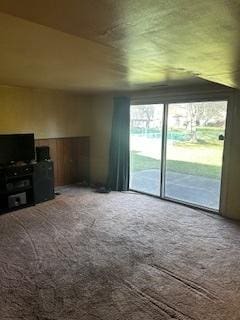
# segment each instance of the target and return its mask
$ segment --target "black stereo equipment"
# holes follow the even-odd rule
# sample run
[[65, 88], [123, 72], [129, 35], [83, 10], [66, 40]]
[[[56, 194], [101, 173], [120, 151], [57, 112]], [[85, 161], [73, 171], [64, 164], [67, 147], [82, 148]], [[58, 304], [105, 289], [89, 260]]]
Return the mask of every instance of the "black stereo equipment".
[[27, 204], [27, 199], [26, 192], [22, 192], [24, 193], [13, 194], [15, 195], [9, 195], [8, 198], [8, 206], [10, 209], [14, 208]]
[[8, 191], [14, 191], [18, 189], [29, 187], [31, 186], [31, 182], [30, 179], [22, 179], [24, 180], [20, 180], [9, 182], [6, 184], [7, 190]]
[[37, 147], [36, 148], [36, 156], [37, 162], [45, 161], [46, 160], [50, 160], [50, 157], [49, 146], [39, 146]]
[[31, 165], [24, 165], [22, 166], [10, 166], [5, 168], [4, 171], [7, 178], [22, 177], [26, 175], [31, 175], [33, 172], [33, 166]]
[[0, 213], [22, 208], [29, 206], [34, 205], [33, 190], [33, 177], [34, 165], [29, 164], [27, 165], [13, 165], [5, 167], [0, 167]]
[[36, 164], [35, 163], [34, 169], [33, 180], [34, 198], [35, 204], [43, 202], [49, 200], [54, 199], [55, 196], [54, 191], [54, 175], [53, 162], [51, 161], [43, 161]]

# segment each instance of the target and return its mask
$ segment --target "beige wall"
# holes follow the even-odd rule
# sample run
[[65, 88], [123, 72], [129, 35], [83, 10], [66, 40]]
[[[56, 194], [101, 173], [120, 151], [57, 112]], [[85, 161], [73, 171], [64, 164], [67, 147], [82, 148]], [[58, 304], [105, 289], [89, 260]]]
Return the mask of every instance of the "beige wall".
[[[14, 87], [0, 87], [0, 133], [15, 133], [34, 132], [37, 138], [50, 138], [80, 136], [90, 136], [90, 164], [91, 178], [92, 182], [105, 182], [107, 178], [109, 146], [112, 123], [112, 113], [113, 109], [112, 96], [107, 96], [101, 95], [90, 97], [67, 93], [60, 91], [29, 89]], [[240, 92], [231, 93], [231, 100], [229, 106], [229, 114], [227, 135], [225, 143], [225, 155], [224, 159], [222, 205], [221, 208], [223, 215], [233, 218], [240, 219], [240, 196], [239, 196], [240, 184]], [[136, 95], [135, 99], [153, 95], [145, 92], [143, 95]], [[172, 95], [168, 91], [166, 98]], [[156, 95], [156, 101], [160, 95]]]
[[229, 111], [226, 135], [224, 161], [222, 187], [223, 187], [222, 198], [221, 200], [222, 206], [221, 210], [223, 215], [235, 219], [240, 219], [240, 92], [236, 91], [231, 97], [228, 110]]
[[6, 87], [2, 86], [0, 89], [0, 133], [27, 133], [33, 132], [36, 138], [53, 138], [62, 137], [85, 136], [90, 135], [89, 122], [90, 98], [60, 91], [47, 90], [31, 89], [15, 87]]

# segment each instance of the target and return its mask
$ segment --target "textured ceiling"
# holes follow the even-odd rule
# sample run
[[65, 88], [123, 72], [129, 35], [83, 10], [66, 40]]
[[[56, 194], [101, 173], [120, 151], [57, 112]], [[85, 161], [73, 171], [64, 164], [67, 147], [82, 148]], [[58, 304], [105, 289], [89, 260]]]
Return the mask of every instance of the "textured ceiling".
[[240, 27], [240, 0], [234, 0], [127, 0], [90, 0], [86, 1], [72, 0], [43, 0], [39, 1], [27, 0], [0, 0], [0, 35], [0, 83], [87, 91], [120, 90], [150, 87], [159, 84], [200, 83], [197, 77], [234, 87], [240, 87], [240, 49], [239, 45]]

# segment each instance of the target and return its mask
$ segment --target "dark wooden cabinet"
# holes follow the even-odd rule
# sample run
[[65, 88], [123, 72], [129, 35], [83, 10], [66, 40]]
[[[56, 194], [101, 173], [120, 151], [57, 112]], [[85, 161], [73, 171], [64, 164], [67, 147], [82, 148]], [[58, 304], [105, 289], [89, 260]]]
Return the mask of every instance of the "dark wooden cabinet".
[[33, 175], [34, 165], [24, 165], [22, 166], [12, 166], [0, 169], [0, 213], [22, 208], [34, 205], [33, 182]]
[[54, 163], [55, 186], [58, 186], [72, 184], [77, 182], [86, 181], [88, 182], [89, 178], [89, 137], [71, 137], [69, 138], [61, 138], [39, 139], [35, 141], [36, 146], [49, 146], [50, 150], [50, 156]]

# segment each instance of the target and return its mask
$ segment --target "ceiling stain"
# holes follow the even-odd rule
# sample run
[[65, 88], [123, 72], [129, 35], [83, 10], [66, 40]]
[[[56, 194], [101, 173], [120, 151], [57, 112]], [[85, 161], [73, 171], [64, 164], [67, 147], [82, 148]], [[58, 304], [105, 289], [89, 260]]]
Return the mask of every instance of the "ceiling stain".
[[0, 0], [0, 48], [1, 52], [0, 61], [0, 83], [54, 87], [72, 90], [92, 91], [113, 90], [128, 90], [147, 87], [151, 85], [174, 81], [195, 83], [200, 78], [234, 87], [240, 87], [240, 49], [239, 45], [240, 27], [240, 2], [236, 0], [190, 0], [167, 1], [159, 0], [90, 0], [86, 1], [72, 0], [43, 0], [36, 2], [29, 0]]

